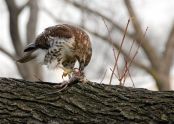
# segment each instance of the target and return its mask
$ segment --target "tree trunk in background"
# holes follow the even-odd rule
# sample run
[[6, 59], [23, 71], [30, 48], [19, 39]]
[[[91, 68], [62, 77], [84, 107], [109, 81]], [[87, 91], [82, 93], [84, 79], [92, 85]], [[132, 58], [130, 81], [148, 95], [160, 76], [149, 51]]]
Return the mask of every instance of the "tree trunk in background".
[[80, 83], [75, 84], [65, 90], [57, 93], [58, 89], [54, 87], [56, 84], [44, 82], [31, 82], [23, 80], [14, 79], [0, 78], [0, 123], [30, 123], [44, 124], [71, 123], [119, 123], [140, 123], [145, 124], [149, 123], [153, 124], [160, 123], [174, 123], [174, 91], [159, 92], [157, 91], [150, 91], [145, 89], [131, 88], [120, 86], [115, 86], [93, 83], [95, 82], [89, 82], [84, 84]]
[[[25, 45], [31, 42], [35, 39], [37, 22], [38, 18], [38, 0], [29, 0], [27, 3], [20, 7], [17, 6], [14, 0], [6, 0], [7, 8], [8, 6], [9, 16], [10, 34], [13, 46], [15, 51], [14, 58], [17, 58], [14, 60], [16, 60], [23, 55], [24, 46], [23, 45], [21, 37], [22, 33], [21, 35], [19, 31], [20, 29], [20, 25], [18, 25], [19, 21], [20, 21], [19, 18], [20, 14], [23, 10], [24, 8], [28, 6], [29, 8], [29, 19], [26, 28], [26, 41]], [[18, 70], [22, 78], [29, 80], [36, 80], [35, 74], [39, 79], [42, 79], [42, 75], [40, 66], [39, 66], [34, 62], [27, 63], [23, 64], [20, 64], [15, 62]]]
[[154, 78], [156, 82], [156, 84], [159, 90], [162, 91], [170, 90], [171, 89], [170, 82], [170, 74], [168, 73], [162, 72], [158, 72], [157, 75], [159, 75], [155, 78]]
[[[29, 19], [27, 25], [27, 35], [26, 33], [27, 37], [27, 42], [28, 44], [32, 42], [34, 42], [34, 41], [36, 37], [36, 30], [38, 19], [38, 15], [39, 9], [38, 4], [38, 0], [30, 0], [28, 4], [28, 5], [30, 8], [30, 12]], [[38, 76], [36, 77], [40, 79], [44, 78], [42, 76], [42, 70], [41, 66], [37, 65], [39, 64], [35, 62], [37, 61], [32, 61], [28, 63], [31, 68], [30, 69], [30, 70], [32, 74], [32, 79], [29, 80], [36, 80], [35, 76], [34, 75]]]

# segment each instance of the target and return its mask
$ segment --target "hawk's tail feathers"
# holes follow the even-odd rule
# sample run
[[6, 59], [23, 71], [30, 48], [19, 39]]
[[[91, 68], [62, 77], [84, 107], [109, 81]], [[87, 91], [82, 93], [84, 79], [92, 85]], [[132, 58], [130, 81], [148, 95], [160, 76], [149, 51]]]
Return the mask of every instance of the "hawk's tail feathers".
[[29, 52], [24, 55], [24, 56], [17, 60], [17, 62], [24, 63], [25, 63], [31, 60], [36, 58], [36, 56], [32, 54], [34, 52]]

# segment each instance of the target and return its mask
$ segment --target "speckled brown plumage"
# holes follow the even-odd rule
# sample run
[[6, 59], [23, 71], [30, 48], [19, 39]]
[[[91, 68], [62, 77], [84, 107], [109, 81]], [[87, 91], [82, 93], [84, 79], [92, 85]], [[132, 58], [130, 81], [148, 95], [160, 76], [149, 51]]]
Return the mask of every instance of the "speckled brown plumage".
[[34, 58], [35, 58], [39, 61], [37, 62], [50, 66], [52, 66], [52, 68], [56, 68], [59, 67], [65, 70], [67, 69], [71, 69], [72, 70], [76, 61], [80, 62], [79, 63], [79, 69], [83, 71], [85, 66], [87, 66], [91, 58], [92, 52], [91, 44], [90, 39], [86, 32], [80, 28], [78, 27], [66, 24], [61, 24], [63, 25], [58, 25], [46, 28], [40, 35], [38, 35], [35, 41], [27, 46], [24, 51], [26, 53], [21, 59], [17, 60], [22, 63], [29, 61]]

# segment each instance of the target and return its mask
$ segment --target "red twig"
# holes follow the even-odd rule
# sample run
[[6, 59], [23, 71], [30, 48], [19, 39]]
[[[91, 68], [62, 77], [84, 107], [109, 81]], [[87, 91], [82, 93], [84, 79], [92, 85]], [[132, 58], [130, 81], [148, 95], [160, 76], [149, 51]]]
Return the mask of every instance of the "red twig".
[[[114, 74], [116, 67], [118, 68], [118, 59], [119, 59], [119, 56], [121, 52], [121, 50], [124, 42], [125, 37], [127, 32], [127, 30], [130, 22], [130, 19], [129, 18], [125, 30], [124, 30], [124, 35], [123, 36], [120, 47], [119, 47], [119, 50], [116, 58], [115, 64], [114, 64], [113, 71], [112, 71], [111, 77], [110, 77], [110, 81], [109, 84], [111, 84], [112, 81], [113, 75]], [[118, 76], [121, 77], [119, 76], [119, 72], [117, 68]], [[120, 79], [120, 78], [119, 79]]]
[[[121, 81], [120, 84], [122, 84], [124, 87], [125, 81], [126, 81], [127, 75], [126, 75], [124, 77], [123, 76], [121, 76], [120, 81]], [[125, 66], [124, 66], [123, 74], [122, 75], [124, 74], [125, 71], [128, 68], [128, 61], [124, 58], [124, 61], [125, 61]], [[122, 83], [122, 82], [124, 82]], [[123, 80], [123, 81], [122, 80]]]
[[129, 50], [128, 56], [126, 60], [124, 57], [125, 63], [126, 63], [124, 68], [123, 71], [122, 76], [120, 78], [121, 82], [123, 78], [124, 78], [124, 82], [125, 82], [125, 78], [124, 77], [126, 77], [124, 74], [127, 69], [128, 69], [127, 66], [128, 62], [128, 58], [130, 58], [132, 49], [134, 45], [135, 41], [134, 39]]
[[[119, 77], [114, 73], [113, 75], [119, 80]], [[110, 68], [110, 71], [113, 72], [112, 68]]]
[[127, 74], [129, 75], [130, 78], [134, 88], [135, 88], [135, 84], [133, 80], [127, 65], [128, 65], [128, 60], [127, 62], [125, 58], [125, 64], [126, 62], [124, 70], [125, 69], [126, 70], [127, 68], [127, 73], [126, 75], [125, 75], [123, 79], [122, 78], [121, 81], [122, 83], [122, 79], [123, 81], [122, 85], [124, 86], [127, 78]]

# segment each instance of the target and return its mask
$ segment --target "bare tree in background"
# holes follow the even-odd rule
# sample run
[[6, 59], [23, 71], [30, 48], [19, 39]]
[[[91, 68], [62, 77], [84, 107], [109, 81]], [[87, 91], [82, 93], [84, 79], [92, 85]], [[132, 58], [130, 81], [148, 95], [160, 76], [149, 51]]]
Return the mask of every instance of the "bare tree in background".
[[[141, 40], [145, 40], [142, 43], [141, 48], [145, 54], [150, 64], [150, 66], [146, 65], [140, 60], [136, 60], [133, 64], [141, 69], [145, 71], [150, 75], [151, 75], [156, 82], [156, 84], [159, 90], [169, 90], [170, 88], [170, 72], [171, 70], [174, 53], [174, 25], [170, 27], [172, 27], [167, 41], [166, 42], [166, 46], [164, 50], [163, 51], [163, 55], [157, 52], [157, 48], [156, 48], [150, 43], [154, 42], [147, 37], [143, 38], [143, 32], [144, 32], [141, 26], [139, 19], [136, 14], [136, 13], [133, 8], [131, 3], [130, 0], [124, 0], [125, 5], [128, 13], [130, 17], [133, 17], [133, 25], [134, 31], [133, 33], [129, 32], [127, 34], [127, 38], [131, 39], [133, 39], [129, 41], [135, 40], [137, 45], [139, 44]], [[97, 17], [101, 17], [105, 20], [110, 24], [112, 28], [111, 32], [115, 30], [120, 31], [118, 32], [124, 33], [124, 28], [119, 25], [110, 17], [108, 17], [103, 14], [95, 9], [90, 8], [86, 5], [84, 5], [82, 1], [65, 0], [67, 3], [77, 8], [81, 11], [85, 12], [89, 15], [91, 15]], [[105, 36], [95, 31], [89, 29], [83, 25], [82, 27], [83, 27], [95, 36], [112, 45], [117, 49], [119, 49], [119, 43], [117, 42], [111, 43], [108, 39], [109, 36]], [[121, 52], [123, 56], [128, 58], [130, 59], [128, 54], [126, 51], [122, 50]]]
[[[23, 5], [19, 7], [17, 5], [15, 0], [5, 0], [9, 13], [9, 26], [11, 41], [12, 42], [15, 53], [13, 54], [9, 53], [8, 51], [2, 48], [0, 48], [0, 50], [10, 57], [14, 62], [19, 56], [22, 56], [24, 46], [25, 45], [33, 41], [35, 37], [36, 32], [36, 28], [38, 16], [38, 0], [29, 0]], [[38, 78], [42, 78], [42, 75], [40, 67], [33, 62], [32, 63], [22, 64], [20, 64], [16, 63], [17, 68], [22, 78], [30, 80], [35, 80], [35, 76], [33, 75], [37, 75]], [[25, 42], [22, 42], [22, 34], [20, 34], [19, 29], [20, 25], [19, 24], [19, 19], [20, 13], [27, 7], [29, 7], [29, 18], [26, 27], [26, 40], [25, 44], [23, 44]]]
[[[145, 29], [143, 29], [139, 19], [132, 5], [130, 0], [124, 0], [125, 6], [130, 17], [133, 17], [132, 25], [134, 30], [133, 32], [128, 32], [126, 37], [130, 41], [135, 40], [137, 45], [143, 40], [141, 47], [141, 49], [145, 55], [144, 59], [148, 59], [147, 60], [151, 65], [145, 65], [141, 59], [137, 59], [132, 63], [137, 67], [138, 67], [146, 72], [153, 77], [159, 90], [170, 90], [170, 76], [171, 68], [173, 63], [174, 45], [174, 23], [171, 27], [171, 30], [165, 45], [166, 45], [162, 52], [160, 52], [164, 54], [160, 54], [157, 50], [152, 44], [153, 41], [148, 37], [143, 37], [143, 33]], [[7, 51], [1, 48], [0, 49], [2, 51], [14, 60], [21, 55], [23, 49], [23, 45], [21, 39], [21, 34], [19, 34], [19, 15], [25, 7], [30, 7], [30, 12], [29, 19], [27, 25], [26, 32], [27, 30], [26, 38], [27, 36], [26, 43], [30, 42], [34, 39], [35, 35], [35, 31], [37, 22], [38, 8], [38, 0], [30, 0], [24, 5], [20, 7], [16, 6], [15, 0], [5, 0], [8, 7], [9, 13], [10, 36], [15, 50], [15, 54], [11, 54]], [[108, 35], [101, 34], [98, 30], [92, 30], [85, 24], [89, 19], [91, 17], [101, 21], [103, 17], [103, 19], [112, 27], [110, 31], [111, 33], [118, 32], [124, 34], [124, 28], [111, 17], [107, 16], [98, 10], [92, 8], [88, 6], [87, 2], [83, 0], [76, 1], [72, 0], [63, 0], [61, 1], [65, 3], [74, 7], [79, 10], [82, 14], [81, 23], [77, 23], [79, 24], [94, 36], [109, 44], [114, 46], [118, 50], [120, 46], [119, 42], [118, 42], [113, 39], [114, 43], [111, 42]], [[33, 63], [28, 63], [24, 65], [22, 64], [19, 65], [16, 63], [18, 69], [22, 77], [26, 79], [34, 79], [34, 75], [37, 75], [37, 77], [41, 78], [41, 74], [39, 70], [39, 66]], [[57, 22], [64, 22], [71, 23], [69, 20], [68, 22], [59, 17], [62, 15], [54, 16], [51, 10], [49, 10], [42, 8], [42, 12], [43, 10]], [[130, 59], [129, 53], [123, 48], [121, 52], [124, 57]], [[87, 20], [84, 15], [88, 16]], [[96, 21], [95, 19], [91, 21]], [[60, 0], [56, 1], [60, 2]]]

